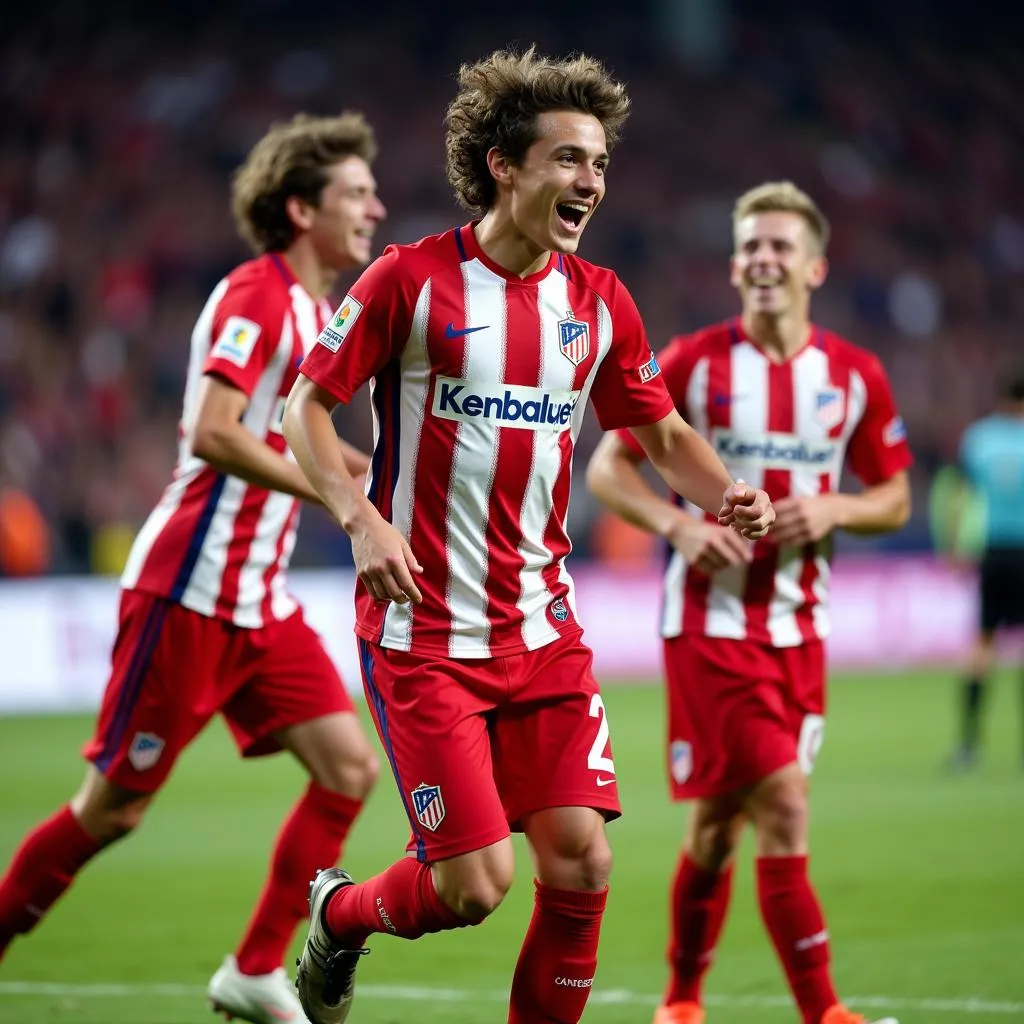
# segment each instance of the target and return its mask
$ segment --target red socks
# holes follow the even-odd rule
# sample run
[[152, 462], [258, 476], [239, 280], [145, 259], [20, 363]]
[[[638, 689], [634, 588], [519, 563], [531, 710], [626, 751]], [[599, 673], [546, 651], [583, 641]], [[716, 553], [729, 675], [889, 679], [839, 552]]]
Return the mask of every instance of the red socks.
[[830, 976], [828, 934], [819, 903], [808, 877], [808, 858], [804, 856], [762, 857], [756, 860], [757, 890], [762, 915], [786, 974], [791, 989], [802, 1014], [804, 1024], [818, 1024], [827, 1009], [839, 1001]]
[[583, 1014], [596, 970], [600, 927], [607, 899], [607, 888], [600, 892], [586, 892], [555, 889], [535, 881], [535, 909], [521, 950], [512, 985], [508, 1024], [537, 1024], [542, 1021], [558, 1024], [576, 1024]]
[[103, 847], [84, 830], [66, 805], [50, 818], [40, 824], [24, 838], [0, 884], [0, 957], [15, 936], [30, 931], [71, 884], [78, 871]]
[[435, 889], [430, 866], [407, 857], [397, 862], [380, 874], [358, 884], [344, 888], [335, 893], [326, 905], [325, 924], [339, 946], [352, 949], [362, 947], [370, 933], [387, 933], [406, 939], [414, 939], [426, 934], [467, 926], [473, 923], [459, 916], [440, 899]]
[[733, 874], [732, 865], [719, 872], [705, 870], [692, 861], [684, 851], [679, 861], [673, 883], [668, 958], [671, 974], [664, 1001], [667, 1005], [676, 1002], [700, 1002], [702, 980], [712, 961], [725, 919], [731, 895]]
[[312, 782], [281, 827], [271, 860], [270, 873], [247, 931], [236, 953], [240, 971], [245, 974], [257, 975], [270, 973], [281, 965], [297, 924], [308, 915], [307, 888], [317, 869], [336, 865], [343, 843], [362, 806], [362, 802]]

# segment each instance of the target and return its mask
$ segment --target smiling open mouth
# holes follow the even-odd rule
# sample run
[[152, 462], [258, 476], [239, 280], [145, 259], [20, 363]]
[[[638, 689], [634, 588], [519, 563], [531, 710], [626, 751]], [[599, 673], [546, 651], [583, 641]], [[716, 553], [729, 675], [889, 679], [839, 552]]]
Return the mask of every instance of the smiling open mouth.
[[585, 217], [589, 209], [588, 205], [584, 203], [563, 202], [556, 204], [556, 211], [560, 219], [569, 226], [573, 228], [578, 228]]

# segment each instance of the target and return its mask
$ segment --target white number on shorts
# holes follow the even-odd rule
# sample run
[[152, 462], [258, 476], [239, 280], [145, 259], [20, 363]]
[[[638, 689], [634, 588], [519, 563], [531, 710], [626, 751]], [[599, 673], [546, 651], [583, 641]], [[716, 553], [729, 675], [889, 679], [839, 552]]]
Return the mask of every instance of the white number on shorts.
[[815, 714], [806, 714], [802, 721], [797, 750], [799, 764], [804, 773], [809, 776], [813, 770], [815, 762], [822, 744], [825, 724], [825, 720], [823, 716]]
[[597, 734], [588, 756], [588, 768], [592, 770], [615, 773], [614, 763], [612, 758], [605, 756], [604, 752], [608, 744], [610, 733], [602, 697], [598, 694], [594, 694], [591, 699], [589, 710], [589, 716], [600, 720]]

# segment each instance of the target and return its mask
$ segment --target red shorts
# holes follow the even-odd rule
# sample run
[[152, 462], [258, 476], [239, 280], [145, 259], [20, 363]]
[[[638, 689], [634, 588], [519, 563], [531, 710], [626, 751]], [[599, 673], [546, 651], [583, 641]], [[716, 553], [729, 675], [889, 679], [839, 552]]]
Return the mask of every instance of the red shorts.
[[359, 640], [360, 659], [367, 698], [413, 830], [407, 850], [424, 862], [445, 859], [486, 847], [507, 837], [532, 812], [555, 806], [594, 807], [610, 820], [621, 814], [604, 707], [592, 669], [592, 654], [577, 634], [563, 637], [535, 651], [487, 659], [442, 659], [387, 649]]
[[222, 712], [243, 756], [256, 756], [281, 750], [273, 732], [332, 713], [354, 710], [353, 704], [319, 638], [300, 612], [258, 629], [247, 629], [188, 609], [174, 601], [129, 589], [121, 594], [119, 630], [112, 653], [112, 669], [100, 709], [95, 735], [82, 750], [110, 782], [135, 791], [155, 792], [166, 779], [179, 755], [217, 711]]
[[825, 649], [820, 640], [788, 648], [775, 648], [751, 642], [699, 636], [681, 636], [664, 640], [668, 706], [668, 765], [670, 788], [674, 800], [718, 796], [747, 788], [787, 764], [798, 762], [809, 775], [823, 738], [825, 701]]

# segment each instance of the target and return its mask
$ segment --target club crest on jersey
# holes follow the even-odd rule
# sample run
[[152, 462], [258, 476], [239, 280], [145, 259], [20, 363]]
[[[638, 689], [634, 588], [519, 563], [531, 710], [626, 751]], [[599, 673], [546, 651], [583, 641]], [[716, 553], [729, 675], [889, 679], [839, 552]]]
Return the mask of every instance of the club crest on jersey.
[[128, 758], [135, 770], [141, 772], [150, 769], [157, 763], [164, 749], [165, 741], [157, 735], [150, 733], [140, 732], [135, 734], [128, 751]]
[[693, 767], [692, 746], [690, 742], [681, 740], [674, 740], [670, 747], [670, 770], [673, 780], [679, 785], [684, 784], [689, 778], [692, 773]]
[[572, 317], [571, 310], [566, 318], [558, 322], [560, 351], [574, 366], [579, 366], [588, 356], [590, 349], [589, 325]]
[[445, 818], [446, 811], [441, 792], [440, 786], [422, 783], [411, 791], [411, 795], [415, 814], [418, 823], [434, 833]]
[[550, 607], [553, 617], [559, 622], [566, 622], [569, 616], [569, 610], [563, 598], [559, 598], [552, 602]]
[[836, 387], [831, 387], [817, 392], [815, 399], [815, 416], [818, 422], [827, 430], [831, 430], [840, 424], [845, 416], [845, 396], [843, 390]]

